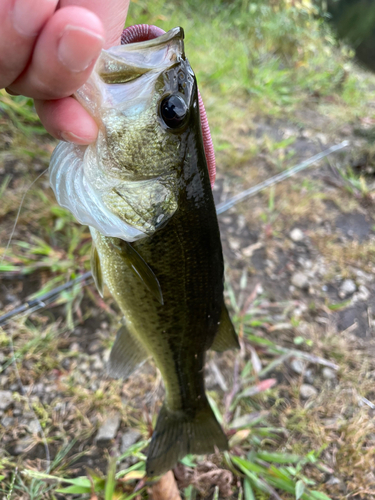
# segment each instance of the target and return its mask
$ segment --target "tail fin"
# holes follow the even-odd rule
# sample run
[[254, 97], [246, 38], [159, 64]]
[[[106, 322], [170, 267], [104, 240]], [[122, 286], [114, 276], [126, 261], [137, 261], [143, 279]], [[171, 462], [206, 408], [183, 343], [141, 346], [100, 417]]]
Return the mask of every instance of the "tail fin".
[[221, 427], [217, 421], [207, 400], [205, 399], [201, 408], [196, 411], [194, 415], [189, 415], [182, 411], [168, 411], [165, 402], [160, 412], [150, 445], [146, 466], [147, 475], [152, 476], [161, 475], [174, 467], [178, 461], [188, 454], [201, 454], [214, 453], [217, 449], [223, 451], [228, 449], [228, 441]]

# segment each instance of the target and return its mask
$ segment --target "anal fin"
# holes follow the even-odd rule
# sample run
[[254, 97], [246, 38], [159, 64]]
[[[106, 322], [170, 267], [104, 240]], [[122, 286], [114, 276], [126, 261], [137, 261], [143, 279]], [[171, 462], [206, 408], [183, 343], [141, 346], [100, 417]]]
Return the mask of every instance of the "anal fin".
[[228, 312], [227, 308], [225, 304], [223, 304], [221, 313], [219, 329], [214, 339], [211, 349], [218, 352], [222, 352], [226, 350], [235, 349], [239, 349], [240, 347], [237, 334], [236, 333]]
[[125, 325], [119, 329], [113, 346], [110, 355], [109, 361], [107, 367], [107, 371], [110, 376], [114, 378], [121, 378], [125, 379], [130, 376], [133, 372], [145, 362], [149, 355], [140, 343], [129, 331]]

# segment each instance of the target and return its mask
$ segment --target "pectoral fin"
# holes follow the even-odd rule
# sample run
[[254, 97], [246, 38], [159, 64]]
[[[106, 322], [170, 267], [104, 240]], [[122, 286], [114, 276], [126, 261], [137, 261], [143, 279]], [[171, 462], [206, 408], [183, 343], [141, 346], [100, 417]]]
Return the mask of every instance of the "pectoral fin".
[[228, 312], [227, 308], [225, 304], [223, 304], [220, 320], [219, 330], [218, 331], [211, 347], [211, 349], [218, 352], [222, 352], [226, 350], [234, 349], [238, 349], [240, 347], [239, 344], [238, 337], [235, 331]]
[[157, 300], [163, 305], [164, 303], [161, 288], [158, 280], [154, 273], [137, 251], [128, 243], [122, 240], [117, 240], [119, 244], [112, 243], [123, 259], [126, 264], [130, 266], [132, 270], [140, 279]]
[[122, 326], [117, 333], [116, 339], [111, 351], [109, 361], [107, 367], [107, 371], [110, 376], [114, 378], [121, 378], [125, 379], [131, 375], [135, 370], [145, 362], [148, 357], [148, 354], [140, 343], [129, 331], [126, 326]]
[[95, 284], [98, 291], [101, 297], [103, 297], [103, 280], [101, 268], [100, 261], [97, 249], [96, 248], [94, 242], [92, 242], [91, 257], [90, 261], [91, 263], [91, 269]]

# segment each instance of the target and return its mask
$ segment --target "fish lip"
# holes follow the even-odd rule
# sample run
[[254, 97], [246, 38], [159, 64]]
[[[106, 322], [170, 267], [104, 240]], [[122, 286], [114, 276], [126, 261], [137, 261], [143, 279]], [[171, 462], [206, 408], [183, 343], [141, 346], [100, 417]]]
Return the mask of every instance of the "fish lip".
[[146, 48], [151, 48], [159, 46], [175, 40], [179, 40], [184, 41], [184, 31], [182, 27], [175, 27], [164, 34], [150, 40], [125, 44], [129, 50], [139, 50], [139, 47]]

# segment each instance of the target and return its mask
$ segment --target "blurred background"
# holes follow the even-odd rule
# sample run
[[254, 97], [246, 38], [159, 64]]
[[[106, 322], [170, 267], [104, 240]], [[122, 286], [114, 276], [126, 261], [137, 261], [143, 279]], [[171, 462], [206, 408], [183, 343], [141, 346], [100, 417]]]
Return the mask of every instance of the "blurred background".
[[[373, 2], [348, 0], [317, 3], [307, 0], [177, 0], [131, 1], [127, 24], [155, 24], [166, 30], [178, 25], [185, 29], [185, 48], [205, 103], [215, 148], [218, 173], [214, 193], [217, 204], [346, 139], [350, 146], [236, 206], [219, 217], [226, 267], [226, 297], [242, 346], [240, 353], [209, 354], [207, 364], [207, 387], [212, 406], [230, 438], [231, 452], [216, 457], [187, 457], [174, 472], [182, 498], [291, 499], [367, 499], [375, 496], [374, 455], [375, 451], [374, 392], [375, 236], [374, 206], [375, 196], [375, 84], [372, 33], [375, 17]], [[163, 394], [160, 376], [150, 362], [137, 375], [124, 383], [107, 378], [104, 367], [118, 327], [119, 311], [108, 293], [101, 299], [89, 277], [46, 302], [45, 307], [13, 317], [0, 327], [0, 489], [4, 499], [106, 498], [122, 499], [155, 495], [145, 478], [143, 449], [150, 435]], [[90, 271], [90, 232], [57, 204], [44, 173], [56, 143], [43, 129], [28, 98], [0, 95], [0, 316]], [[9, 249], [8, 243], [22, 199], [23, 204]]]

